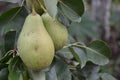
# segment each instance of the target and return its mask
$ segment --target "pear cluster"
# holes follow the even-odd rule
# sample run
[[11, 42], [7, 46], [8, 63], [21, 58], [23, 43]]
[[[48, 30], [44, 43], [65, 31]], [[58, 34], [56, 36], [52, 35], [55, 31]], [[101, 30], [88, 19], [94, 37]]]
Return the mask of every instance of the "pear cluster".
[[34, 12], [32, 12], [27, 16], [21, 31], [18, 39], [18, 43], [17, 46], [19, 55], [22, 60], [27, 67], [31, 69], [36, 71], [44, 69], [48, 67], [49, 67], [53, 60], [55, 52], [61, 49], [65, 44], [68, 38], [68, 33], [66, 27], [59, 22], [60, 21], [54, 20], [51, 18], [48, 13], [44, 13], [41, 17], [38, 13]]
[[51, 17], [51, 15], [50, 17], [48, 13], [44, 13], [42, 16], [43, 22], [47, 31], [52, 39], [54, 44], [55, 50], [56, 51], [60, 50], [62, 47], [63, 49], [63, 47], [65, 44], [68, 38], [68, 33], [66, 27], [58, 21], [57, 20], [53, 20]]

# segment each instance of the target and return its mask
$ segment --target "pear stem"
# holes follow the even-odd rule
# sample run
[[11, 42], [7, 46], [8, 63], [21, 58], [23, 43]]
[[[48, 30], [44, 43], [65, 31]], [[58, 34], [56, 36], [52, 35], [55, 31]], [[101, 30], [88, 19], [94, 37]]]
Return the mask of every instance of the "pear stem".
[[47, 11], [40, 1], [38, 0], [37, 1], [42, 9], [45, 11], [43, 12], [47, 12]]
[[32, 14], [35, 15], [36, 15], [36, 13], [34, 5], [34, 0], [31, 0], [32, 8]]

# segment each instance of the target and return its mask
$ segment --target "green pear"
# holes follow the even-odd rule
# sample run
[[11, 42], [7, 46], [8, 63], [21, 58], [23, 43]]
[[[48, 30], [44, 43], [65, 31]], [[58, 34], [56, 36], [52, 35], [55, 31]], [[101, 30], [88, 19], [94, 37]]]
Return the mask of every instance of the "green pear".
[[48, 67], [51, 63], [53, 59], [54, 55], [54, 45], [52, 40], [45, 28], [43, 24], [41, 16], [40, 17], [37, 13], [35, 14], [29, 14], [26, 19], [20, 34], [18, 40], [18, 44], [17, 46], [19, 55], [26, 66], [30, 69], [35, 70], [35, 71], [44, 69]]
[[[40, 15], [44, 13], [44, 11], [41, 7], [37, 0], [34, 0], [34, 4], [35, 10], [39, 15], [40, 13]], [[32, 7], [31, 0], [26, 0], [26, 4], [31, 11], [32, 9]], [[43, 0], [39, 0], [43, 6], [44, 6]]]
[[57, 20], [53, 20], [51, 16], [50, 17], [48, 13], [44, 13], [42, 16], [42, 19], [46, 29], [51, 37], [53, 41], [55, 47], [55, 51], [57, 51], [61, 49], [61, 47], [62, 49], [68, 39], [68, 32], [65, 26], [58, 21]]

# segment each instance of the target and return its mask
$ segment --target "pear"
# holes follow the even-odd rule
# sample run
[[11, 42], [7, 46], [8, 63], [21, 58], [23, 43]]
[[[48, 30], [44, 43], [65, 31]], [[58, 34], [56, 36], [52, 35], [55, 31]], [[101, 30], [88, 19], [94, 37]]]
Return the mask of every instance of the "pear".
[[48, 13], [44, 13], [42, 16], [42, 19], [46, 29], [51, 37], [53, 41], [55, 47], [55, 51], [57, 51], [61, 49], [61, 47], [62, 49], [68, 39], [68, 32], [65, 26], [58, 21], [57, 20], [53, 20], [51, 16], [50, 17]]
[[[35, 10], [39, 15], [40, 13], [40, 15], [44, 13], [44, 11], [41, 7], [37, 0], [34, 0], [34, 4]], [[31, 11], [32, 9], [32, 7], [31, 0], [26, 0], [26, 4]], [[43, 6], [44, 6], [44, 4], [43, 0], [39, 0]]]
[[18, 40], [18, 44], [17, 46], [19, 55], [24, 63], [28, 68], [33, 70], [36, 71], [44, 69], [48, 67], [51, 63], [53, 59], [54, 55], [54, 45], [52, 40], [45, 28], [43, 24], [41, 16], [40, 16], [37, 14], [29, 14], [26, 19], [20, 34]]

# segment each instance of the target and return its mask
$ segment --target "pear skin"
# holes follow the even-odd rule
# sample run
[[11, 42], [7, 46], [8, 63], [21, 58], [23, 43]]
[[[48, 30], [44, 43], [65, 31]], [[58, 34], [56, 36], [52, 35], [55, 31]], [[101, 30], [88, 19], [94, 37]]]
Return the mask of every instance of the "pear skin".
[[18, 40], [18, 44], [17, 46], [19, 55], [26, 66], [31, 69], [37, 71], [37, 70], [41, 70], [47, 68], [51, 63], [53, 59], [54, 55], [54, 45], [52, 40], [45, 28], [43, 24], [41, 16], [40, 16], [37, 14], [29, 14], [26, 19], [20, 34]]
[[48, 13], [44, 13], [42, 16], [42, 19], [46, 29], [51, 37], [53, 41], [55, 47], [55, 51], [57, 51], [61, 49], [62, 47], [63, 49], [63, 47], [67, 41], [68, 39], [68, 32], [65, 26], [58, 21], [57, 20], [53, 20], [51, 16], [50, 17]]

